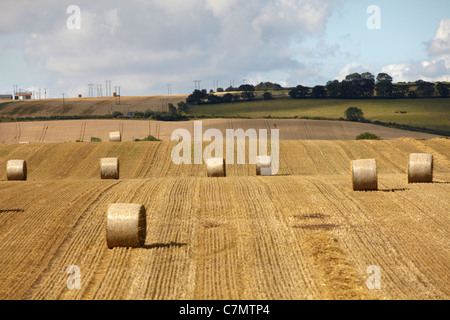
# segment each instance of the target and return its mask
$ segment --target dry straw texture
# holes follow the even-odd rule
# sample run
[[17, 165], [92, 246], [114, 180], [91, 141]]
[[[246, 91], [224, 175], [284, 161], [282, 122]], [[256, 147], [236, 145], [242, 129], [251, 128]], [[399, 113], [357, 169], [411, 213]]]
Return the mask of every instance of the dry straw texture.
[[144, 245], [146, 233], [146, 211], [144, 206], [140, 204], [115, 203], [109, 206], [107, 215], [106, 236], [107, 244], [108, 248], [119, 247], [141, 247]]
[[110, 142], [121, 142], [121, 135], [120, 131], [116, 131], [118, 132], [110, 132]]
[[26, 180], [27, 178], [27, 168], [26, 161], [24, 160], [9, 160], [7, 163], [7, 179], [10, 180]]
[[433, 178], [433, 157], [431, 154], [419, 153], [411, 153], [410, 156], [408, 166], [408, 183], [432, 182]]
[[257, 156], [256, 159], [256, 175], [272, 175], [271, 164], [271, 157], [269, 156]]
[[103, 158], [100, 160], [101, 172], [101, 179], [119, 179], [119, 159], [117, 158]]
[[211, 158], [206, 160], [207, 170], [207, 176], [210, 177], [226, 177], [226, 168], [225, 159], [223, 158]]
[[352, 184], [353, 190], [377, 190], [378, 187], [377, 182], [377, 176], [376, 163], [375, 159], [362, 159], [360, 160], [355, 160], [351, 162]]

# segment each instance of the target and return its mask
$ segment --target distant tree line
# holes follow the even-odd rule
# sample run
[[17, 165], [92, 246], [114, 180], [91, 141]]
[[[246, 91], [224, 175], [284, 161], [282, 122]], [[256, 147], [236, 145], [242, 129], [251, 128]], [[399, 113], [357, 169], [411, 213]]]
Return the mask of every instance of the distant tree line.
[[258, 99], [269, 100], [273, 99], [271, 91], [286, 90], [291, 98], [296, 99], [314, 98], [319, 99], [325, 98], [344, 99], [385, 98], [393, 99], [404, 98], [414, 98], [449, 97], [450, 93], [450, 84], [441, 82], [433, 83], [422, 80], [406, 83], [392, 83], [393, 79], [388, 73], [379, 73], [376, 78], [369, 72], [364, 73], [353, 73], [348, 75], [341, 81], [337, 80], [329, 81], [324, 85], [317, 85], [313, 87], [309, 87], [301, 85], [291, 88], [285, 88], [276, 83], [268, 82], [262, 82], [255, 86], [250, 84], [243, 84], [238, 87], [229, 86], [227, 89], [217, 88], [217, 93], [226, 93], [218, 95], [212, 90], [208, 93], [206, 89], [200, 90], [196, 89], [186, 100], [187, 105], [194, 105], [228, 103], [242, 101], [252, 101], [257, 100], [255, 92], [265, 92]]
[[225, 94], [219, 95], [215, 94], [212, 90], [208, 93], [206, 89], [200, 90], [196, 89], [193, 93], [189, 95], [186, 101], [188, 105], [214, 104], [223, 103], [228, 103], [242, 101], [252, 101], [256, 99], [255, 91], [265, 91], [262, 95], [262, 99], [267, 100], [273, 99], [272, 93], [268, 91], [279, 90], [283, 90], [281, 85], [268, 82], [262, 82], [256, 86], [249, 84], [243, 84], [238, 87], [234, 87], [230, 86], [224, 90], [220, 88], [217, 89], [217, 92], [226, 92]]
[[357, 73], [353, 73], [346, 76], [344, 80], [340, 81], [336, 80], [327, 82], [325, 86], [316, 86], [312, 88], [306, 87], [299, 85], [289, 91], [289, 96], [294, 99], [311, 98], [342, 98], [346, 99], [359, 98], [371, 98], [375, 96], [383, 98], [415, 98], [448, 97], [450, 92], [450, 85], [442, 82], [434, 83], [421, 80], [408, 83], [399, 83], [395, 84], [392, 82], [393, 78], [386, 73], [379, 73], [376, 78], [371, 73], [367, 72], [361, 74]]

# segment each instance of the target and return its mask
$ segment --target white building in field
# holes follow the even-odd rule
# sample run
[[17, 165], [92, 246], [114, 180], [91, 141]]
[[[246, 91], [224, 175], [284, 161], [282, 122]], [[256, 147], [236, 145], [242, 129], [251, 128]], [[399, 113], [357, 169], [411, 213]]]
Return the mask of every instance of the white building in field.
[[32, 92], [23, 92], [22, 91], [15, 93], [14, 101], [15, 100], [31, 100], [32, 94]]

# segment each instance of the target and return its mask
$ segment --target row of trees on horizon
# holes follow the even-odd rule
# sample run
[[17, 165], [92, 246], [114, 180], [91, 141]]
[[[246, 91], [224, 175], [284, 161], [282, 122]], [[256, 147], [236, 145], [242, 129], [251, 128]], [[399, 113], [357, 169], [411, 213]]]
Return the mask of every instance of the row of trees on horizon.
[[[269, 100], [273, 98], [271, 92], [283, 90], [289, 90], [289, 96], [294, 99], [318, 98], [316, 99], [330, 98], [353, 99], [382, 98], [400, 99], [401, 98], [423, 98], [440, 97], [447, 98], [450, 94], [450, 84], [442, 82], [435, 83], [422, 80], [418, 80], [414, 82], [407, 82], [393, 83], [393, 79], [388, 73], [379, 73], [376, 78], [369, 72], [360, 74], [356, 72], [348, 75], [341, 81], [337, 80], [329, 81], [324, 85], [317, 85], [313, 87], [309, 87], [301, 85], [289, 88], [285, 88], [276, 83], [268, 82], [262, 82], [255, 86], [250, 84], [244, 84], [238, 87], [218, 88], [216, 92], [227, 92], [223, 95], [215, 95], [213, 89], [208, 93], [206, 89], [200, 90], [195, 90], [187, 99], [187, 104], [207, 104], [226, 103], [243, 100], [248, 101], [255, 100], [257, 91], [264, 91], [262, 99]], [[242, 92], [239, 94], [233, 94], [233, 92]]]

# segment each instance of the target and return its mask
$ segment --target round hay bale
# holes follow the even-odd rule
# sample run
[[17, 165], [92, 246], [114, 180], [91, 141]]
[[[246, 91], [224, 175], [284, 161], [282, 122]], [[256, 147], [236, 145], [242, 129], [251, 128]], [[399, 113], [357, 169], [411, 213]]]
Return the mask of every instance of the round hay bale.
[[26, 161], [24, 160], [9, 160], [7, 163], [7, 180], [26, 180], [27, 178], [27, 168]]
[[226, 168], [225, 159], [223, 158], [211, 158], [206, 160], [207, 170], [207, 176], [210, 177], [226, 177]]
[[100, 160], [101, 170], [101, 179], [119, 179], [119, 159], [117, 158], [103, 158]]
[[410, 156], [408, 166], [408, 183], [426, 183], [432, 182], [433, 178], [433, 157], [431, 154], [419, 153], [411, 153]]
[[271, 157], [269, 156], [257, 156], [256, 159], [256, 175], [272, 175], [271, 164]]
[[119, 131], [115, 132], [110, 132], [110, 142], [121, 142], [121, 132]]
[[108, 248], [119, 247], [142, 247], [145, 241], [146, 233], [146, 211], [144, 205], [138, 204], [116, 203], [110, 205], [107, 212], [106, 239]]
[[375, 159], [362, 159], [360, 160], [355, 160], [351, 162], [351, 166], [352, 186], [354, 191], [361, 190], [378, 190], [377, 181], [377, 176], [376, 163]]

